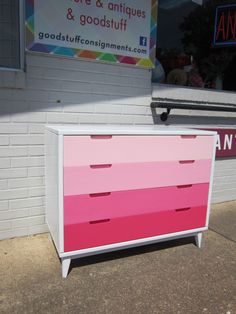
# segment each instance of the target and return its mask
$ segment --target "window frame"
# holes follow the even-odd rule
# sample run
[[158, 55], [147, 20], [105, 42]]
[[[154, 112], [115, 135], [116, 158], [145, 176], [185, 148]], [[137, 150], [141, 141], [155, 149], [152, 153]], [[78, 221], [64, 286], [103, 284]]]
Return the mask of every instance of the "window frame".
[[[153, 91], [158, 86], [161, 88], [169, 90], [174, 87], [176, 89], [182, 89], [183, 92], [186, 91], [186, 93], [192, 90], [193, 92], [197, 91], [202, 92], [203, 95], [205, 91], [209, 93], [209, 92], [212, 94], [219, 93], [217, 94], [222, 94], [226, 93], [229, 95], [235, 95], [236, 97], [236, 90], [218, 89], [216, 89], [208, 87], [193, 86], [183, 85], [173, 84], [165, 82], [156, 82], [151, 79], [151, 84], [153, 88]], [[236, 4], [230, 4], [232, 3], [228, 4], [222, 5], [219, 4], [218, 6], [236, 5]], [[157, 11], [157, 17], [159, 14], [159, 4], [158, 2]], [[155, 46], [157, 46], [156, 49], [158, 49], [158, 44]], [[209, 0], [202, 0], [206, 2]], [[157, 26], [159, 29], [158, 23], [157, 21]], [[196, 99], [197, 100], [198, 100], [197, 96]], [[216, 23], [216, 22], [217, 21], [213, 22]], [[225, 47], [227, 46], [226, 44]]]

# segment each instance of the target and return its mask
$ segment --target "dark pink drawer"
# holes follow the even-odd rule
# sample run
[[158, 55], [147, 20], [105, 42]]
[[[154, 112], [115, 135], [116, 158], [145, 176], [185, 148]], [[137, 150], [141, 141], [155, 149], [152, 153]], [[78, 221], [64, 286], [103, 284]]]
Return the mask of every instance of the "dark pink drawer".
[[209, 184], [184, 185], [149, 189], [134, 190], [115, 192], [96, 193], [94, 194], [86, 195], [64, 196], [64, 222], [65, 226], [85, 222], [102, 219], [110, 219], [151, 213], [172, 210], [176, 208], [194, 207], [199, 206], [206, 205], [208, 201], [208, 196]]
[[199, 228], [205, 226], [207, 206], [190, 207], [182, 207], [167, 211], [161, 211], [153, 213], [136, 215], [117, 218], [108, 218], [81, 223], [74, 221], [64, 226], [64, 248], [65, 252], [94, 247], [128, 241], [138, 239], [150, 237], [187, 230]]

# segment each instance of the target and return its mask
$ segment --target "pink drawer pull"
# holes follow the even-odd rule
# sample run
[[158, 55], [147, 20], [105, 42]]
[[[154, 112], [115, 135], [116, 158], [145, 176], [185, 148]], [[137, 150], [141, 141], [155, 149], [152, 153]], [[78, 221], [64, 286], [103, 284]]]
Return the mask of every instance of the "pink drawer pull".
[[195, 160], [182, 160], [178, 162], [181, 164], [191, 164], [195, 162]]
[[181, 135], [181, 138], [186, 139], [194, 139], [198, 137], [195, 135]]
[[96, 169], [111, 168], [112, 166], [112, 164], [100, 164], [96, 165], [90, 165], [90, 168], [92, 169]]
[[91, 137], [90, 135], [91, 139], [111, 139], [112, 137], [112, 135], [91, 135]]
[[180, 185], [176, 187], [179, 189], [188, 188], [192, 187], [192, 184], [188, 184], [190, 185]]
[[110, 221], [110, 219], [104, 219], [102, 220], [90, 221], [89, 224], [94, 224], [105, 223]]
[[187, 211], [191, 209], [191, 207], [185, 207], [187, 208], [183, 208], [175, 209], [176, 213], [177, 212]]
[[89, 196], [93, 198], [94, 197], [102, 197], [111, 195], [111, 192], [106, 192], [104, 193], [99, 193], [89, 194]]

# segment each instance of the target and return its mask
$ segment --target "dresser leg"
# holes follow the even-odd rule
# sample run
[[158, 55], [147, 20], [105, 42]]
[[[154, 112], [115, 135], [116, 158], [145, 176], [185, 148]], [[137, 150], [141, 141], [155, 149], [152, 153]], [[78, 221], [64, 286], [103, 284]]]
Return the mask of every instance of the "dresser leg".
[[198, 233], [195, 237], [196, 246], [199, 248], [201, 248], [202, 240], [202, 233]]
[[69, 258], [62, 258], [61, 263], [62, 261], [62, 277], [65, 278], [67, 277], [70, 265], [71, 259]]

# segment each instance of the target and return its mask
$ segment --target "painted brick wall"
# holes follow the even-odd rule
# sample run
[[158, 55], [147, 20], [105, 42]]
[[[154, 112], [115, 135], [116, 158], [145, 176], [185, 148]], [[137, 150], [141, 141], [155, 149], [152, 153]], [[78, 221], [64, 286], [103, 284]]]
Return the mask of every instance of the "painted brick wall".
[[[150, 108], [152, 89], [150, 81], [151, 75], [148, 70], [102, 64], [93, 62], [79, 61], [28, 54], [26, 58], [26, 74], [16, 73], [0, 72], [0, 239], [38, 233], [48, 231], [45, 222], [44, 157], [44, 128], [46, 124], [57, 124], [104, 123], [127, 124], [154, 124]], [[213, 197], [216, 202], [236, 198], [236, 189], [233, 188], [233, 184], [236, 180], [236, 160], [217, 162], [215, 183]], [[200, 123], [211, 124], [235, 124], [235, 118], [210, 117], [204, 118], [187, 111], [183, 114], [173, 113], [170, 123], [174, 124], [191, 125]], [[154, 96], [158, 95], [164, 99], [172, 97], [176, 99], [185, 97], [176, 88], [168, 89], [162, 87]], [[185, 95], [191, 97], [192, 94], [187, 91]], [[226, 176], [228, 181], [222, 181]]]
[[44, 169], [44, 128], [45, 124], [111, 123], [116, 124], [152, 124], [152, 117], [149, 107], [151, 99], [151, 86], [150, 81], [151, 75], [148, 70], [117, 66], [109, 66], [99, 63], [72, 60], [34, 55], [27, 55], [26, 64], [27, 64], [26, 75], [7, 73], [0, 73], [0, 90], [0, 239], [43, 232], [47, 231], [44, 214], [45, 210]]
[[212, 199], [214, 203], [215, 203], [232, 200], [236, 199], [236, 158], [234, 159], [227, 159], [217, 160], [215, 170], [213, 188], [213, 192]]

